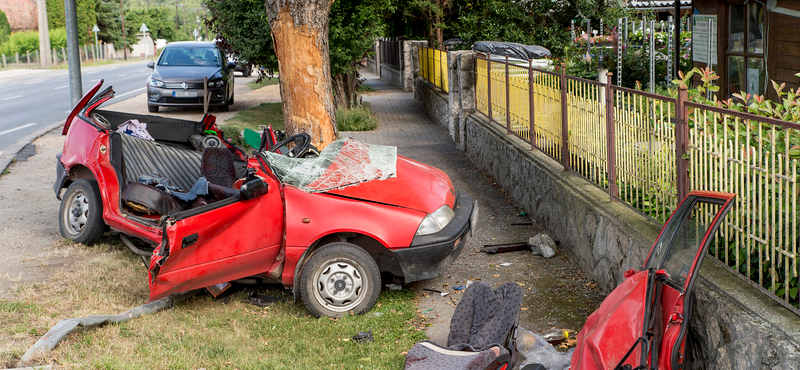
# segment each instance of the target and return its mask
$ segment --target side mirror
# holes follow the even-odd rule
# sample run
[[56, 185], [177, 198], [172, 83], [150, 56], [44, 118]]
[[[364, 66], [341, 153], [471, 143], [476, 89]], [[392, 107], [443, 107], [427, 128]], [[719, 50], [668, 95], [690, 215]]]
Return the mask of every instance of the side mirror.
[[226, 69], [231, 70], [235, 68], [236, 67], [236, 63], [232, 62], [228, 62], [226, 68]]
[[147, 68], [153, 69], [154, 67], [154, 62], [148, 62], [146, 66], [147, 66]]
[[246, 180], [241, 186], [240, 189], [240, 198], [243, 200], [248, 200], [256, 198], [264, 195], [268, 193], [268, 185], [264, 181], [259, 178], [254, 178]]

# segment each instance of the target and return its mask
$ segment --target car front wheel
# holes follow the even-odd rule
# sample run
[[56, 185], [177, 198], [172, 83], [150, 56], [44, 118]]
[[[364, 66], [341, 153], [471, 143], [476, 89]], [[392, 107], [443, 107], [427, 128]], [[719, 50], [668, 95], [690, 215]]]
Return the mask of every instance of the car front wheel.
[[71, 240], [77, 243], [91, 244], [99, 240], [105, 229], [105, 225], [102, 216], [103, 207], [99, 190], [95, 180], [78, 179], [69, 186], [62, 199], [59, 214], [60, 214], [59, 221], [60, 232], [63, 237]]
[[353, 244], [340, 242], [328, 244], [315, 251], [302, 268], [300, 279], [300, 291], [302, 299], [311, 313], [318, 317], [326, 316], [336, 318], [344, 316], [350, 313], [361, 314], [370, 310], [376, 303], [380, 293], [381, 281], [380, 272], [373, 258], [361, 248]]

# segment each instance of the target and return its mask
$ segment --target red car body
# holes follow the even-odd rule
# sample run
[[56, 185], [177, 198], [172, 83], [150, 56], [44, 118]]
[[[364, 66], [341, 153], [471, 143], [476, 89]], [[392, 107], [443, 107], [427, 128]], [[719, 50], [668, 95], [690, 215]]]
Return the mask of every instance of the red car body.
[[[149, 266], [150, 301], [169, 295], [253, 276], [274, 280], [288, 287], [298, 286], [302, 268], [313, 252], [328, 244], [345, 241], [366, 251], [384, 275], [391, 274], [407, 282], [432, 278], [442, 273], [461, 252], [472, 227], [474, 205], [468, 194], [457, 194], [448, 176], [440, 170], [398, 155], [395, 178], [372, 181], [322, 193], [307, 193], [281, 183], [268, 167], [261, 166], [256, 158], [248, 157], [246, 164], [267, 184], [268, 193], [250, 201], [233, 197], [196, 209], [150, 218], [134, 215], [121, 200], [122, 189], [127, 185], [121, 168], [127, 160], [120, 153], [119, 134], [113, 130], [120, 122], [108, 122], [108, 116], [121, 114], [95, 109], [113, 96], [113, 90], [109, 89], [95, 96], [101, 85], [101, 80], [83, 98], [70, 114], [63, 131], [66, 136], [63, 152], [58, 156], [57, 177], [54, 188], [60, 200], [63, 189], [80, 179], [95, 181], [102, 201], [102, 221], [112, 229], [147, 242], [155, 247]], [[452, 208], [456, 216], [439, 232], [428, 235], [415, 235], [425, 217], [443, 206]], [[129, 115], [147, 123], [157, 143], [159, 125], [196, 125], [195, 131], [219, 130], [207, 116], [204, 122], [176, 121], [153, 116]], [[61, 221], [68, 222], [85, 208], [69, 209], [77, 200], [71, 199], [72, 204], [62, 205]]]

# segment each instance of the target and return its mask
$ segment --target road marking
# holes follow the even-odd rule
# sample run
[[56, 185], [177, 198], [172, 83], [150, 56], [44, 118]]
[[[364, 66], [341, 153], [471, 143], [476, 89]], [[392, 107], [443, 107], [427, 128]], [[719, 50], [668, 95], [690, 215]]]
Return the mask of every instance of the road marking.
[[84, 74], [88, 75], [97, 73], [100, 71], [95, 71], [86, 73]]
[[13, 99], [22, 97], [24, 95], [19, 95], [15, 96], [5, 98], [1, 99], [4, 101]]
[[118, 98], [120, 97], [131, 94], [141, 91], [147, 88], [145, 87], [143, 87], [138, 89], [130, 91], [129, 92], [117, 95], [114, 96]]
[[67, 111], [64, 112], [66, 113], [71, 113], [72, 111], [71, 110], [67, 110]]
[[3, 151], [0, 151], [0, 155], [2, 155]]
[[36, 84], [43, 82], [44, 81], [35, 81], [31, 82], [25, 83], [25, 85], [29, 85]]
[[56, 90], [66, 88], [69, 86], [67, 85], [63, 86], [62, 86], [54, 88], [54, 90]]
[[91, 82], [96, 82], [101, 80], [99, 79], [95, 79], [93, 80], [89, 81]]
[[118, 75], [118, 77], [122, 77], [128, 75], [126, 74], [122, 74]]
[[18, 127], [0, 132], [0, 136], [5, 134], [19, 130], [36, 125], [38, 123], [30, 123]]

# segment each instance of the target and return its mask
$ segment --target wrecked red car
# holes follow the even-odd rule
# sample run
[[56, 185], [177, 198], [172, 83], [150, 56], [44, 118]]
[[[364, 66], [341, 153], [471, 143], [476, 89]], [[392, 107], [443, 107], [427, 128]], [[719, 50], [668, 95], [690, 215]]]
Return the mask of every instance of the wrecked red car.
[[[265, 150], [246, 154], [225, 140], [209, 114], [200, 122], [108, 111], [97, 108], [115, 95], [110, 87], [98, 94], [102, 80], [83, 97], [70, 114], [61, 133], [67, 136], [62, 153], [58, 155], [55, 193], [62, 201], [59, 217], [61, 236], [87, 245], [98, 240], [108, 228], [119, 231], [127, 246], [137, 253], [147, 255], [151, 301], [173, 294], [229, 282], [260, 281], [278, 283], [294, 289], [295, 300], [301, 298], [313, 315], [337, 317], [349, 313], [363, 313], [374, 307], [383, 281], [410, 282], [437, 277], [459, 256], [477, 219], [476, 205], [468, 194], [456, 191], [445, 172], [397, 155], [396, 148], [364, 144], [351, 139], [335, 141], [313, 158], [301, 158], [308, 145], [287, 145], [286, 156]], [[119, 132], [120, 126], [127, 126], [134, 120], [146, 124], [144, 138], [140, 135]], [[146, 247], [133, 246], [131, 239]]]

